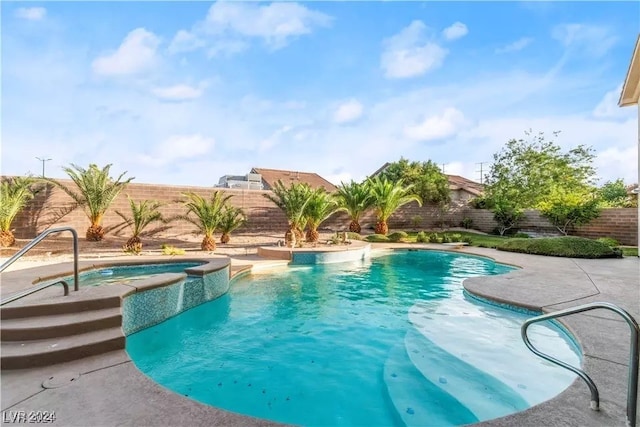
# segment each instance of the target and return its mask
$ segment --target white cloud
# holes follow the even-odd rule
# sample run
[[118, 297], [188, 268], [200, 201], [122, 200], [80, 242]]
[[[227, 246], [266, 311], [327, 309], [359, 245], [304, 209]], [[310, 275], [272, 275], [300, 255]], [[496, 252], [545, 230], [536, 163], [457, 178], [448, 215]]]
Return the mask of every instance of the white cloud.
[[560, 42], [566, 48], [578, 53], [594, 57], [600, 57], [607, 53], [617, 41], [617, 37], [613, 35], [610, 29], [606, 27], [592, 25], [571, 23], [573, 24], [563, 24], [555, 26], [552, 31], [552, 37]]
[[341, 183], [349, 183], [353, 178], [352, 174], [347, 172], [341, 172], [343, 173], [338, 173], [326, 175], [323, 175], [323, 179], [324, 178], [333, 184], [337, 186], [341, 185]]
[[637, 166], [638, 152], [637, 144], [631, 144], [621, 147], [611, 147], [599, 153], [594, 163], [597, 169], [601, 184], [608, 180], [614, 180], [621, 177], [627, 183], [634, 183], [638, 182]]
[[635, 115], [635, 111], [630, 108], [622, 108], [618, 106], [618, 103], [623, 86], [622, 82], [618, 87], [606, 93], [593, 111], [593, 116], [597, 118], [604, 119], [629, 118]]
[[352, 99], [340, 104], [334, 113], [333, 118], [333, 122], [340, 124], [344, 124], [355, 121], [362, 116], [363, 112], [363, 106], [360, 102], [355, 99]]
[[192, 100], [198, 98], [203, 94], [203, 90], [200, 88], [195, 88], [191, 86], [184, 84], [179, 84], [174, 86], [164, 87], [158, 87], [152, 90], [152, 93], [157, 97], [164, 100], [175, 101], [179, 101]]
[[15, 10], [15, 16], [21, 19], [36, 21], [44, 19], [46, 15], [46, 9], [42, 7], [22, 7]]
[[155, 166], [159, 166], [181, 160], [198, 159], [211, 151], [215, 144], [215, 140], [212, 138], [205, 137], [200, 134], [194, 134], [190, 135], [175, 135], [171, 136], [155, 147], [152, 154], [147, 154], [140, 157], [141, 162]]
[[210, 58], [220, 55], [230, 55], [234, 54], [239, 53], [249, 48], [249, 44], [241, 40], [225, 39], [227, 40], [219, 40], [213, 41], [210, 45], [207, 50], [207, 56]]
[[137, 28], [129, 33], [116, 51], [99, 57], [93, 61], [92, 65], [93, 71], [97, 74], [108, 76], [118, 76], [134, 74], [147, 70], [157, 62], [156, 52], [160, 42], [159, 37], [143, 28]]
[[259, 144], [259, 151], [264, 152], [269, 150], [276, 146], [280, 142], [282, 137], [293, 129], [293, 126], [285, 125], [278, 129], [274, 132], [268, 137], [262, 140]]
[[384, 71], [387, 78], [403, 78], [416, 77], [441, 66], [448, 51], [432, 41], [427, 40], [426, 34], [427, 27], [420, 21], [416, 20], [397, 34], [387, 39], [383, 42], [384, 48], [381, 58], [381, 67]]
[[427, 117], [419, 124], [411, 126], [404, 127], [404, 135], [411, 140], [424, 141], [436, 140], [451, 137], [461, 130], [465, 123], [465, 118], [463, 113], [457, 109], [451, 107], [446, 109], [439, 115], [435, 115]]
[[495, 53], [500, 54], [515, 52], [519, 51], [525, 48], [533, 42], [533, 38], [529, 37], [523, 37], [519, 39], [502, 47], [495, 49]]
[[184, 30], [179, 30], [174, 37], [171, 42], [168, 48], [169, 53], [175, 54], [176, 53], [189, 52], [195, 50], [204, 46], [205, 42], [196, 35], [191, 32]]
[[455, 40], [463, 37], [468, 34], [468, 30], [467, 26], [463, 23], [459, 22], [455, 22], [455, 23], [448, 27], [443, 30], [443, 36], [448, 40]]
[[331, 24], [332, 18], [325, 14], [308, 8], [297, 3], [281, 2], [266, 5], [219, 1], [210, 7], [206, 20], [202, 27], [206, 33], [215, 34], [225, 33], [248, 37], [262, 38], [271, 48], [277, 49], [285, 46], [294, 37], [311, 33], [317, 27], [325, 27]]

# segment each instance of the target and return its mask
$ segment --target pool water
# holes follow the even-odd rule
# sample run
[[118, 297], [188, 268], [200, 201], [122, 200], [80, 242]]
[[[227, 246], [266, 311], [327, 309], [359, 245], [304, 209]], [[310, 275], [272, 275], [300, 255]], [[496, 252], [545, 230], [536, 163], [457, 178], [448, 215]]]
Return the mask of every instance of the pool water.
[[[162, 323], [127, 337], [126, 349], [138, 368], [157, 382], [189, 398], [235, 412], [282, 422], [310, 426], [347, 426], [441, 426], [466, 424], [510, 414], [556, 396], [573, 381], [574, 375], [531, 354], [520, 339], [520, 325], [528, 315], [485, 304], [465, 295], [460, 282], [467, 277], [507, 273], [511, 268], [482, 258], [427, 251], [410, 251], [353, 263], [293, 267], [278, 272], [255, 274], [236, 279], [227, 295], [185, 312]], [[531, 340], [541, 349], [578, 366], [581, 362], [574, 343], [553, 324], [531, 326]]]
[[[119, 266], [109, 267], [83, 272], [79, 274], [79, 282], [81, 287], [88, 286], [94, 286], [114, 284], [118, 283], [125, 284], [135, 280], [145, 279], [154, 275], [165, 273], [182, 273], [185, 269], [197, 266], [202, 264], [202, 262], [184, 262], [180, 263], [171, 263]], [[70, 286], [74, 283], [73, 277], [63, 278], [68, 282]]]

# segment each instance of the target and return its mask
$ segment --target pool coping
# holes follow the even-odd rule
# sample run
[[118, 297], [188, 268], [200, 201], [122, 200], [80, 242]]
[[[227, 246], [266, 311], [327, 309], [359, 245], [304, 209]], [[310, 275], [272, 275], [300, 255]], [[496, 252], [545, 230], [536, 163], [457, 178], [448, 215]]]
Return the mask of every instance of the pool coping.
[[[55, 425], [113, 425], [118, 424], [159, 425], [280, 425], [267, 420], [261, 420], [204, 405], [178, 395], [153, 382], [137, 370], [124, 350], [118, 352], [44, 368], [2, 372], [2, 410], [20, 411], [55, 410], [58, 416]], [[638, 319], [640, 314], [637, 278], [639, 261], [636, 257], [619, 260], [582, 260], [500, 252], [492, 249], [469, 247], [454, 249], [433, 245], [372, 244], [374, 251], [394, 249], [432, 249], [488, 257], [497, 262], [521, 267], [504, 275], [477, 277], [465, 280], [463, 286], [467, 292], [495, 301], [543, 312], [551, 311], [596, 300], [608, 301], [620, 305]], [[589, 396], [587, 388], [580, 379], [554, 398], [521, 412], [476, 424], [484, 426], [507, 426], [570, 425], [583, 426], [625, 425], [626, 387], [628, 340], [614, 338], [626, 329], [626, 324], [611, 317], [597, 313], [576, 315], [561, 322], [579, 342], [583, 350], [583, 366], [599, 386], [601, 397], [601, 412], [588, 410]], [[80, 380], [72, 386], [46, 390], [40, 387], [41, 379], [52, 373], [70, 370], [82, 373]], [[232, 258], [232, 272], [244, 274], [250, 271], [252, 264], [265, 264], [256, 259]], [[5, 406], [7, 392], [22, 396]], [[171, 261], [185, 261], [189, 258], [175, 257]]]

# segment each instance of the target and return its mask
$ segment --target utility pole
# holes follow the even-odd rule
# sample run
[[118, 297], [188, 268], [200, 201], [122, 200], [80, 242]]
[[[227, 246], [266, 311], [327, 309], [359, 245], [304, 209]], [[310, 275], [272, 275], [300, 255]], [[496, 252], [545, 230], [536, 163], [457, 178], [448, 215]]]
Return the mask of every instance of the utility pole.
[[489, 162], [480, 162], [475, 164], [480, 165], [480, 170], [475, 172], [479, 172], [480, 174], [480, 183], [483, 184], [483, 180], [484, 176], [483, 171], [483, 165]]
[[45, 162], [52, 160], [51, 158], [43, 158], [37, 157], [35, 158], [42, 162], [42, 176], [44, 179], [45, 175]]

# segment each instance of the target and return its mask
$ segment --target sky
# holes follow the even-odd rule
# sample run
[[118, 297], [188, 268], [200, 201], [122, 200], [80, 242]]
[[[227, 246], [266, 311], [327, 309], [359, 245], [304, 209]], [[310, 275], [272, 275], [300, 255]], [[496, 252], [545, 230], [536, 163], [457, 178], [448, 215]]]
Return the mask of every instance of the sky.
[[6, 175], [41, 174], [44, 158], [47, 176], [65, 178], [63, 167], [72, 163], [82, 166], [111, 164], [114, 177], [125, 171], [139, 183], [212, 186], [224, 175], [245, 175], [253, 167], [315, 172], [333, 182], [364, 179], [385, 163], [405, 158], [418, 161], [431, 160], [443, 166], [445, 172], [480, 181], [480, 162], [485, 173], [493, 157], [509, 139], [526, 138], [525, 131], [542, 132], [566, 151], [582, 143], [595, 149], [599, 182], [621, 178], [627, 183], [637, 182], [638, 111], [636, 107], [618, 108], [617, 103], [640, 27], [640, 2], [306, 2], [89, 2], [1, 2], [1, 25], [1, 174]]

